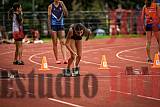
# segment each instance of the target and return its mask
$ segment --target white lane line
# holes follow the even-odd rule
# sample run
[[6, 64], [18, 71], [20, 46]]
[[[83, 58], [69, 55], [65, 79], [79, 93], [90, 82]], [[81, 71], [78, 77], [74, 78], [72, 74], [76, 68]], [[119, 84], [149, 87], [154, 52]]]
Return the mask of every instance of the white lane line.
[[121, 51], [116, 54], [116, 57], [122, 60], [125, 60], [138, 63], [145, 63], [147, 62], [140, 61], [129, 59], [122, 57], [120, 57], [120, 53], [121, 54], [125, 52], [130, 52], [130, 51], [144, 48], [146, 47], [137, 47], [139, 48], [134, 48]]
[[133, 94], [125, 92], [114, 90], [110, 89], [111, 92], [114, 92], [124, 94], [131, 95]]
[[132, 58], [140, 58], [142, 57], [133, 56], [125, 55], [125, 57]]
[[151, 97], [140, 95], [135, 95], [131, 93], [124, 92], [110, 89], [111, 92], [114, 92], [122, 94], [132, 95], [135, 96], [148, 99], [153, 100], [160, 101], [160, 99], [158, 98]]
[[159, 98], [149, 97], [141, 95], [137, 95], [138, 97], [145, 98], [149, 99], [154, 100], [160, 101], [160, 99]]
[[[86, 61], [81, 60], [81, 62], [83, 62], [87, 64], [100, 65], [100, 64], [92, 62]], [[110, 67], [119, 68], [121, 67], [117, 66], [107, 65]]]
[[[29, 58], [29, 61], [38, 65], [40, 65], [42, 64], [35, 61], [32, 60], [33, 57], [38, 57], [36, 56], [40, 55], [52, 52], [53, 51], [45, 51], [47, 52], [43, 52], [31, 55]], [[101, 48], [97, 49], [93, 49], [82, 52], [84, 53], [91, 52], [95, 51], [104, 50], [107, 48]], [[81, 60], [81, 62], [88, 63], [89, 64], [98, 65], [99, 67], [100, 64], [88, 61], [85, 61]], [[48, 67], [60, 69], [64, 69], [64, 68], [53, 66], [48, 66]], [[115, 66], [107, 65], [110, 67], [121, 68], [119, 66]]]
[[[29, 61], [35, 64], [40, 65], [42, 64], [35, 61], [32, 60], [33, 57], [37, 57], [39, 55], [49, 53], [53, 51], [47, 51], [45, 52], [34, 54], [29, 57]], [[48, 68], [49, 67], [60, 69], [64, 69], [64, 68], [53, 66], [49, 66], [48, 64]]]
[[6, 70], [8, 69], [0, 68], [2, 70]]
[[78, 104], [69, 103], [64, 101], [51, 98], [49, 98], [47, 99], [53, 101], [57, 102], [71, 106], [76, 107], [84, 107], [86, 106], [76, 105]]
[[10, 51], [8, 52], [0, 53], [0, 55], [3, 55], [8, 54], [13, 52], [15, 51]]

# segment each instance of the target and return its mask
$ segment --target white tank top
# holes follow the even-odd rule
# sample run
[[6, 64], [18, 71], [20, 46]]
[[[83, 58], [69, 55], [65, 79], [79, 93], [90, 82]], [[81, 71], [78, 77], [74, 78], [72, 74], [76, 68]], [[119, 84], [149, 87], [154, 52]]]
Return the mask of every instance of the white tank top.
[[20, 29], [19, 31], [20, 26], [16, 18], [16, 14], [13, 14], [13, 19], [12, 28], [12, 32], [14, 32], [18, 31], [19, 33]]

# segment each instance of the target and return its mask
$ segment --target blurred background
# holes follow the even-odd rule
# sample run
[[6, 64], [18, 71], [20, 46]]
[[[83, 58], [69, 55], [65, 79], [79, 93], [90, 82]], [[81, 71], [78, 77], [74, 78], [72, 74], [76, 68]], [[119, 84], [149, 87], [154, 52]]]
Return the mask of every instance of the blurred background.
[[[107, 35], [128, 34], [144, 34], [143, 28], [141, 24], [140, 17], [142, 8], [144, 4], [144, 0], [62, 0], [65, 4], [69, 12], [69, 16], [65, 18], [65, 28], [67, 32], [68, 27], [70, 24], [80, 22], [86, 25], [86, 27], [90, 27], [95, 34], [96, 35]], [[24, 28], [25, 34], [30, 35], [31, 35], [33, 29], [38, 29], [40, 33], [41, 37], [46, 36], [48, 35], [47, 20], [47, 13], [48, 5], [53, 1], [51, 0], [1, 0], [0, 3], [0, 27], [1, 25], [4, 32], [5, 30], [9, 36], [11, 33], [11, 24], [8, 20], [8, 11], [12, 6], [14, 2], [20, 2], [22, 6], [24, 14]]]

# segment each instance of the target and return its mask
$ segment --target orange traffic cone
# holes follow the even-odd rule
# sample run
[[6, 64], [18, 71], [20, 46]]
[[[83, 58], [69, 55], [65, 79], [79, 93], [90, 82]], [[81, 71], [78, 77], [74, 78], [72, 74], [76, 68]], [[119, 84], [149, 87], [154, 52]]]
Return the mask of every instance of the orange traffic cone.
[[41, 68], [38, 70], [49, 70], [47, 62], [46, 56], [43, 56], [42, 61]]
[[159, 55], [157, 54], [155, 54], [154, 61], [152, 68], [160, 68], [160, 64]]
[[100, 63], [100, 68], [97, 69], [109, 69], [108, 66], [105, 55], [102, 55], [101, 64]]

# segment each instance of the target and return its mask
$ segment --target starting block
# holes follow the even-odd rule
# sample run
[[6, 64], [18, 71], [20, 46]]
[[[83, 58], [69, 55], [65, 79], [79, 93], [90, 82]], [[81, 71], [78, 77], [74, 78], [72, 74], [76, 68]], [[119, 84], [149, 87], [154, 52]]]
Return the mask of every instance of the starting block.
[[148, 67], [141, 67], [142, 71], [142, 75], [149, 75], [149, 72]]
[[133, 69], [133, 67], [131, 66], [127, 66], [125, 72], [126, 75], [149, 75], [148, 67], [141, 67], [141, 71], [140, 69]]
[[18, 70], [0, 70], [0, 78], [19, 78], [20, 76]]
[[133, 75], [133, 67], [131, 66], [127, 66], [125, 72], [126, 75]]

